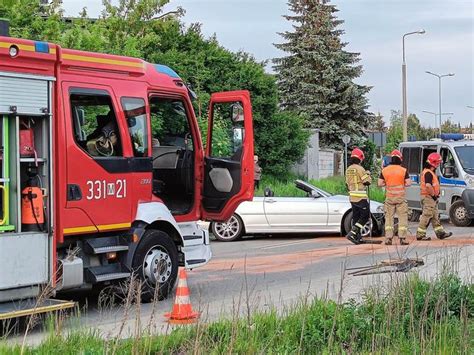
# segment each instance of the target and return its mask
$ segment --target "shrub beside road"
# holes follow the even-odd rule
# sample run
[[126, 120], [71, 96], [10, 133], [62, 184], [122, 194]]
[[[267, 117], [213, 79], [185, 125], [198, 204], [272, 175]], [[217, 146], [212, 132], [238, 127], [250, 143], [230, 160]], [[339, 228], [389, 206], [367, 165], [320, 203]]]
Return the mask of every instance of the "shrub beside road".
[[[265, 187], [269, 187], [274, 191], [275, 196], [286, 197], [303, 197], [305, 196], [304, 192], [295, 187], [294, 181], [298, 177], [289, 175], [290, 176], [283, 178], [277, 178], [270, 176], [264, 176], [260, 182], [260, 187], [255, 194], [257, 196], [263, 196]], [[309, 183], [332, 194], [341, 195], [348, 195], [348, 192], [345, 183], [344, 177], [340, 176], [333, 177], [317, 180], [309, 180]], [[383, 203], [385, 195], [384, 190], [373, 185], [370, 189], [370, 199]]]

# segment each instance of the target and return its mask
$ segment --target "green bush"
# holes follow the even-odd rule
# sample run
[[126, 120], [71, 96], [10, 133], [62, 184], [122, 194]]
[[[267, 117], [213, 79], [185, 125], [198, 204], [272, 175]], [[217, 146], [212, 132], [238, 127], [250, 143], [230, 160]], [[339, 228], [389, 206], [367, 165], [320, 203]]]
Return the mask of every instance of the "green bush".
[[[287, 174], [289, 175], [278, 178], [271, 176], [264, 176], [260, 182], [260, 187], [255, 193], [256, 196], [263, 196], [265, 187], [270, 187], [275, 194], [275, 196], [286, 197], [301, 197], [305, 196], [304, 192], [295, 186], [294, 182], [297, 178], [295, 175]], [[348, 195], [348, 191], [346, 186], [344, 177], [340, 176], [336, 176], [334, 177], [326, 178], [318, 180], [310, 180], [309, 182], [313, 185], [325, 191], [335, 195]], [[372, 186], [369, 188], [369, 199], [383, 203], [385, 199], [385, 194], [384, 190], [375, 186], [375, 178]]]
[[446, 273], [431, 281], [426, 281], [416, 275], [407, 278], [393, 279], [388, 291], [380, 287], [366, 293], [361, 302], [350, 300], [341, 304], [322, 298], [304, 299], [292, 308], [278, 312], [274, 309], [261, 313], [256, 313], [249, 318], [235, 318], [187, 328], [177, 328], [168, 335], [146, 335], [126, 340], [102, 340], [96, 332], [72, 332], [64, 336], [52, 332], [49, 338], [39, 346], [23, 348], [0, 344], [0, 353], [17, 354], [74, 354], [79, 353], [96, 354], [111, 353], [126, 354], [130, 353], [151, 354], [191, 354], [195, 353], [210, 354], [232, 353], [245, 354], [267, 353], [278, 354], [300, 353], [305, 354], [377, 353], [420, 354], [425, 353], [448, 354], [471, 354], [474, 344], [474, 285], [462, 282], [458, 276]]
[[255, 152], [258, 156], [264, 173], [277, 176], [285, 176], [293, 163], [301, 159], [308, 145], [308, 140], [310, 135], [310, 131], [303, 129], [304, 120], [299, 116], [289, 111], [281, 111], [269, 116], [257, 119], [255, 125], [255, 136], [256, 148]]

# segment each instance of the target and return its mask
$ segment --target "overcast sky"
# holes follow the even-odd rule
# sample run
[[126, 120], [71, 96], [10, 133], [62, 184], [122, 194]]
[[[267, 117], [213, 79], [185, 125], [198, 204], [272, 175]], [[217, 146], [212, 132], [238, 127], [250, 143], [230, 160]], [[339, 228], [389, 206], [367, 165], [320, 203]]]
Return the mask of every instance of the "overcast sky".
[[[442, 79], [442, 112], [454, 112], [453, 120], [465, 125], [474, 120], [474, 110], [465, 106], [474, 106], [474, 0], [332, 0], [340, 11], [338, 17], [346, 22], [341, 26], [346, 32], [343, 39], [349, 43], [347, 49], [361, 54], [364, 73], [359, 82], [374, 87], [369, 95], [371, 112], [382, 112], [387, 122], [391, 109], [401, 109], [401, 86], [402, 34], [424, 28], [427, 34], [409, 36], [406, 40], [406, 53], [408, 73], [408, 111], [418, 115], [424, 125], [434, 125], [434, 115], [424, 114], [423, 110], [438, 112], [438, 79], [425, 73], [426, 69], [441, 74], [453, 72], [455, 76]], [[291, 28], [289, 23], [281, 15], [288, 13], [286, 0], [171, 0], [169, 9], [181, 6], [187, 11], [183, 20], [187, 24], [198, 22], [203, 23], [203, 32], [207, 35], [216, 34], [220, 43], [227, 48], [236, 51], [241, 49], [251, 53], [260, 61], [283, 55], [272, 45], [281, 41], [277, 33]], [[63, 0], [67, 15], [76, 15], [85, 5], [91, 16], [98, 16], [102, 7], [100, 0]]]

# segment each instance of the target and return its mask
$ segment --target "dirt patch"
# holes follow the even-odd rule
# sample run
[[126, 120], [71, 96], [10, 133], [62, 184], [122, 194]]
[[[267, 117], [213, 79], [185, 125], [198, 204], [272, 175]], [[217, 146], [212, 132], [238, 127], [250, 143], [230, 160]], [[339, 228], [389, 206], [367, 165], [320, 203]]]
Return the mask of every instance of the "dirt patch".
[[[367, 255], [374, 254], [391, 253], [400, 247], [396, 237], [393, 246], [388, 246], [377, 244], [351, 245], [348, 241], [342, 240], [340, 246], [325, 248], [318, 247], [317, 249], [281, 254], [244, 257], [240, 258], [212, 259], [210, 263], [204, 267], [200, 268], [198, 272], [228, 271], [251, 274], [272, 273], [295, 271], [303, 269], [308, 265], [322, 262], [327, 259], [337, 257], [345, 257], [349, 258], [355, 255]], [[474, 238], [470, 237], [458, 237], [442, 240], [434, 239], [430, 241], [417, 241], [414, 237], [409, 239], [410, 243], [409, 248], [415, 248], [419, 247], [426, 248], [453, 247], [457, 246], [474, 245]], [[334, 238], [316, 238], [315, 243], [321, 244], [321, 242], [330, 241], [334, 243]]]

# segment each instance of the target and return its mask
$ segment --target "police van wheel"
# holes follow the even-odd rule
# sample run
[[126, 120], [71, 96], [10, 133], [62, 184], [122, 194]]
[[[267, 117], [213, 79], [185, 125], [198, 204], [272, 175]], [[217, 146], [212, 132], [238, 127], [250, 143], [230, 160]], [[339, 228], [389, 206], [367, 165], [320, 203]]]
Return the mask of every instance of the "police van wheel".
[[455, 226], [462, 227], [469, 226], [471, 222], [471, 221], [468, 217], [467, 209], [466, 209], [463, 201], [461, 200], [457, 200], [452, 204], [450, 209], [449, 214], [451, 221]]
[[134, 271], [141, 281], [142, 290], [141, 298], [142, 302], [149, 302], [155, 299], [162, 300], [166, 298], [174, 286], [177, 278], [179, 264], [177, 248], [170, 236], [165, 232], [157, 230], [147, 230], [143, 236], [135, 252], [132, 265]]

